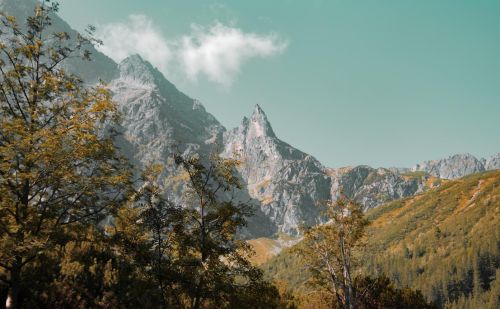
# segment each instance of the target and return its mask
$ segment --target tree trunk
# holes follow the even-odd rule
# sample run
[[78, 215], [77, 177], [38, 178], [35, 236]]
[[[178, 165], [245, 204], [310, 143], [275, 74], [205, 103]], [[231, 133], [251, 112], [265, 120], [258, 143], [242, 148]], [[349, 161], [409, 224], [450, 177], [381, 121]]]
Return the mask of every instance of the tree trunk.
[[344, 290], [346, 303], [346, 307], [350, 309], [355, 309], [353, 304], [354, 300], [354, 294], [351, 277], [350, 272], [350, 264], [348, 260], [350, 254], [347, 250], [345, 246], [345, 241], [342, 236], [340, 239], [340, 245], [342, 262], [343, 270]]
[[14, 264], [11, 270], [10, 275], [10, 286], [7, 297], [5, 307], [7, 309], [16, 309], [20, 308], [19, 298], [20, 290], [20, 283], [21, 263], [19, 257]]
[[201, 278], [199, 283], [196, 289], [196, 293], [194, 303], [192, 307], [194, 309], [199, 309], [201, 305], [201, 301], [202, 297], [201, 296], [202, 292], [203, 278]]

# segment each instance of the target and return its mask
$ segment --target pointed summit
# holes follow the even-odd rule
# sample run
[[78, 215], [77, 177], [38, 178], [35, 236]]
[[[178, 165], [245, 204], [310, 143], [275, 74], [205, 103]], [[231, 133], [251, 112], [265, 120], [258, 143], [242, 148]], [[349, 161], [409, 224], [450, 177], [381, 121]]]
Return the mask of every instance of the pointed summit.
[[253, 132], [254, 132], [256, 137], [264, 136], [271, 137], [276, 137], [271, 125], [267, 118], [266, 114], [258, 104], [256, 104], [252, 115], [250, 119], [249, 125]]
[[177, 89], [175, 85], [168, 80], [161, 72], [148, 61], [143, 58], [138, 54], [133, 54], [121, 61], [118, 66], [120, 78], [119, 79], [140, 87], [144, 87], [154, 89], [159, 89], [163, 96], [181, 98], [190, 102], [186, 104], [186, 108], [200, 109], [200, 102], [195, 102]]
[[147, 61], [143, 59], [140, 55], [136, 53], [137, 54], [133, 54], [125, 58], [122, 62], [132, 62], [145, 64], [148, 63]]
[[129, 56], [120, 62], [118, 66], [121, 78], [126, 77], [126, 78], [138, 81], [142, 84], [151, 84], [155, 83], [157, 73], [155, 68], [147, 61], [143, 59], [140, 55], [136, 54]]
[[265, 114], [263, 110], [262, 109], [259, 104], [256, 104], [254, 108], [253, 114]]

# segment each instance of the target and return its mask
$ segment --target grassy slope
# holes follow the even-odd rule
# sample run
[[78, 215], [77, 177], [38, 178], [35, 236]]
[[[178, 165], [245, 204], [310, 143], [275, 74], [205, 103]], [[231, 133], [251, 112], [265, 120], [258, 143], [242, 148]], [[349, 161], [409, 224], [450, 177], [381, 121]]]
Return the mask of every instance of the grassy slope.
[[[490, 288], [490, 284], [495, 277], [495, 269], [500, 268], [500, 171], [493, 171], [469, 176], [458, 180], [448, 182], [437, 188], [416, 196], [392, 202], [370, 211], [367, 215], [372, 222], [368, 230], [368, 247], [363, 258], [363, 273], [371, 275], [385, 273], [401, 286], [409, 286], [422, 291], [426, 297], [441, 304], [458, 299], [462, 295], [470, 296], [474, 291], [477, 295]], [[268, 275], [277, 280], [287, 282], [290, 287], [297, 288], [307, 279], [307, 272], [301, 268], [300, 261], [287, 250], [281, 253], [262, 266]]]
[[255, 265], [260, 265], [264, 263], [270, 259], [278, 253], [280, 249], [280, 244], [275, 240], [270, 238], [262, 237], [261, 238], [253, 239], [248, 241], [255, 253], [251, 258], [251, 262]]

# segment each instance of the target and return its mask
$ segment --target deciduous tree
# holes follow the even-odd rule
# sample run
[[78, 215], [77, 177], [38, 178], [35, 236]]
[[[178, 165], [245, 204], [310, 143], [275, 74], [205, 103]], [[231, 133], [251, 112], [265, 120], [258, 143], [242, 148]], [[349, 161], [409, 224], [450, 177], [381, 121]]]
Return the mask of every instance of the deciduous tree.
[[251, 213], [251, 206], [237, 199], [238, 191], [241, 187], [235, 168], [240, 162], [235, 159], [227, 159], [214, 155], [204, 161], [198, 156], [184, 157], [178, 154], [174, 160], [188, 174], [188, 182], [190, 189], [188, 203], [185, 208], [189, 210], [187, 216], [186, 237], [183, 245], [185, 249], [184, 260], [185, 267], [183, 272], [187, 275], [189, 287], [185, 289], [187, 297], [190, 301], [189, 307], [196, 309], [208, 307], [227, 308], [260, 308], [264, 306], [273, 307], [272, 302], [277, 300], [278, 294], [275, 288], [263, 280], [261, 271], [249, 263], [248, 257], [251, 253], [249, 245], [243, 240], [237, 238], [237, 233], [246, 223], [246, 219]]
[[90, 224], [96, 224], [119, 204], [129, 178], [129, 173], [125, 162], [117, 155], [113, 142], [113, 133], [110, 127], [117, 120], [116, 107], [111, 98], [109, 91], [102, 85], [86, 88], [78, 77], [64, 71], [60, 64], [72, 57], [90, 59], [85, 47], [94, 42], [92, 38], [83, 36], [71, 37], [66, 32], [48, 33], [51, 23], [50, 15], [57, 11], [57, 5], [44, 1], [35, 8], [34, 16], [28, 18], [25, 24], [18, 24], [14, 17], [1, 14], [0, 49], [0, 248], [0, 284], [9, 288], [7, 308], [18, 308], [24, 284], [24, 269], [59, 244], [67, 241], [68, 230]]
[[360, 206], [354, 202], [344, 197], [340, 197], [337, 201], [329, 201], [324, 204], [327, 221], [325, 224], [311, 227], [305, 230], [303, 243], [296, 248], [296, 252], [300, 254], [304, 259], [304, 263], [313, 275], [313, 283], [318, 287], [328, 290], [342, 308], [354, 309], [356, 298], [356, 291], [354, 285], [354, 272], [356, 264], [355, 250], [363, 243], [361, 242], [365, 228], [368, 223], [363, 214]]

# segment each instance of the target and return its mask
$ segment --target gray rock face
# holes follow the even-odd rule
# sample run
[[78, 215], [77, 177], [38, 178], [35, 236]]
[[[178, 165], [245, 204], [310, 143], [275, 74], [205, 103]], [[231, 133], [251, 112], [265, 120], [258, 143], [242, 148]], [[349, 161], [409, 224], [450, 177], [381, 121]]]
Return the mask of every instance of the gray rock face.
[[493, 170], [500, 169], [500, 153], [498, 153], [487, 159], [485, 159], [484, 166], [485, 170]]
[[260, 201], [260, 209], [271, 221], [275, 226], [278, 232], [282, 232], [293, 235], [298, 233], [299, 226], [303, 223], [311, 224], [319, 223], [319, 216], [318, 209], [315, 205], [317, 201], [329, 199], [330, 195], [331, 182], [322, 165], [313, 157], [294, 148], [276, 137], [268, 120], [261, 108], [257, 105], [250, 119], [244, 118], [240, 126], [224, 134], [224, 156], [238, 155], [243, 163], [240, 169], [241, 176], [245, 182], [250, 196]]
[[[175, 151], [186, 155], [195, 153], [206, 158], [222, 144], [222, 139], [225, 128], [209, 113], [204, 108], [200, 102], [187, 96], [178, 90], [156, 69], [137, 55], [126, 58], [118, 65], [119, 77], [113, 80], [110, 85], [114, 95], [113, 99], [118, 102], [122, 117], [121, 130], [123, 134], [118, 143], [124, 153], [139, 169], [150, 163], [162, 163], [165, 169], [158, 179], [166, 194], [172, 199], [179, 202], [183, 200], [183, 193], [186, 187], [184, 181], [175, 177], [179, 172], [178, 168], [168, 159]], [[249, 218], [248, 227], [239, 232], [241, 237], [251, 238], [270, 235], [276, 231], [268, 217], [257, 208], [253, 217]], [[255, 204], [245, 188], [237, 193], [236, 199], [255, 205]]]
[[259, 201], [261, 210], [271, 221], [278, 232], [294, 235], [298, 233], [298, 227], [302, 224], [314, 224], [322, 222], [317, 203], [329, 199], [337, 199], [342, 188], [344, 194], [362, 204], [365, 210], [395, 199], [416, 194], [427, 188], [426, 183], [430, 176], [426, 175], [414, 175], [406, 176], [400, 173], [407, 169], [376, 169], [366, 166], [358, 166], [353, 168], [327, 169], [311, 156], [296, 149], [277, 138], [265, 114], [257, 104], [251, 118], [244, 118], [240, 126], [224, 134], [224, 143], [225, 147], [223, 155], [228, 156], [235, 154], [239, 155], [243, 163], [240, 169], [240, 173], [247, 186], [250, 196]]
[[348, 197], [354, 200], [362, 205], [364, 210], [370, 209], [387, 202], [419, 193], [433, 185], [438, 185], [438, 182], [427, 185], [430, 176], [426, 174], [421, 175], [408, 173], [402, 174], [398, 171], [382, 168], [375, 169], [368, 166], [361, 165], [356, 167], [331, 170], [330, 173], [332, 180], [332, 196], [337, 197], [341, 190]]
[[114, 95], [114, 100], [118, 102], [122, 117], [123, 136], [132, 148], [127, 153], [129, 157], [143, 164], [158, 162], [164, 162], [172, 152], [197, 152], [205, 154], [209, 153], [214, 145], [221, 142], [224, 128], [212, 115], [208, 113], [200, 103], [177, 90], [175, 86], [165, 79], [161, 73], [138, 55], [134, 55], [127, 58], [118, 65], [119, 76], [110, 82], [110, 87]]
[[415, 171], [423, 171], [440, 178], [449, 179], [454, 179], [466, 176], [467, 175], [479, 172], [486, 171], [483, 163], [471, 154], [456, 154], [444, 159], [427, 161], [416, 165], [410, 170]]
[[[172, 199], [179, 202], [183, 200], [183, 192], [185, 192], [185, 182], [181, 179], [175, 179], [179, 172], [176, 166], [167, 159], [176, 151], [186, 155], [195, 153], [206, 157], [222, 143], [222, 138], [225, 128], [209, 113], [204, 108], [200, 102], [187, 96], [181, 92], [148, 62], [143, 60], [140, 56], [136, 55], [127, 58], [118, 65], [119, 77], [113, 80], [110, 85], [114, 95], [113, 99], [118, 102], [122, 117], [121, 130], [122, 136], [117, 142], [122, 151], [132, 162], [137, 167], [142, 168], [151, 163], [162, 163], [164, 167], [163, 173], [158, 178], [160, 184], [167, 195]], [[276, 231], [268, 217], [256, 209], [254, 217], [249, 218], [248, 227], [240, 232], [240, 236], [248, 238], [272, 235]], [[254, 204], [245, 188], [237, 193], [237, 199]]]

